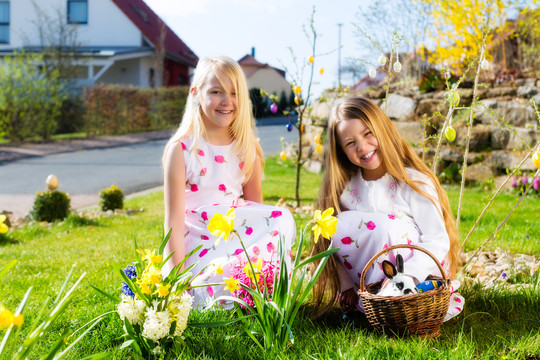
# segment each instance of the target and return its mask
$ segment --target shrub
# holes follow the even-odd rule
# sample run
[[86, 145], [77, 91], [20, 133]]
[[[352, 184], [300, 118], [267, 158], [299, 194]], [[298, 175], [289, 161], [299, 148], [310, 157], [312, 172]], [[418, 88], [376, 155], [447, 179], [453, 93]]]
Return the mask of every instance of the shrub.
[[70, 199], [68, 194], [57, 190], [52, 191], [37, 192], [37, 194], [30, 214], [32, 218], [38, 221], [44, 221], [51, 222], [57, 220], [63, 220], [68, 216], [70, 205]]
[[101, 209], [104, 211], [118, 209], [123, 209], [123, 203], [124, 197], [123, 190], [119, 189], [117, 185], [113, 185], [108, 188], [101, 190], [100, 195], [100, 201]]
[[513, 176], [511, 180], [511, 185], [514, 191], [520, 196], [523, 194], [532, 182], [532, 186], [528, 194], [533, 195], [540, 196], [540, 177], [534, 178], [525, 174], [520, 178], [517, 176]]
[[[424, 93], [436, 91], [445, 89], [445, 80], [441, 72], [442, 71], [432, 68], [423, 73], [420, 79], [418, 86], [420, 91]], [[450, 84], [457, 82], [458, 79], [455, 75], [451, 74], [449, 80]]]

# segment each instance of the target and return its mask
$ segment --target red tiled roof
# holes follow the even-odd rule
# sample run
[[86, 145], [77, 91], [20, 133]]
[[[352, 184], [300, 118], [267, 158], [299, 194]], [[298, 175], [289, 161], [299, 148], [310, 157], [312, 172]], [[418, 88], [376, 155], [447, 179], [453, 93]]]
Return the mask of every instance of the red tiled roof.
[[195, 54], [148, 6], [143, 0], [112, 0], [140, 30], [147, 39], [155, 46], [159, 45], [162, 23], [166, 32], [164, 42], [165, 49], [168, 55], [192, 66], [196, 66], [199, 59]]
[[243, 68], [247, 78], [248, 78], [260, 68], [272, 68], [278, 72], [282, 76], [285, 78], [286, 74], [284, 70], [272, 67], [270, 65], [261, 63], [254, 58], [254, 56], [248, 54], [243, 57], [239, 60], [238, 59], [238, 64]]

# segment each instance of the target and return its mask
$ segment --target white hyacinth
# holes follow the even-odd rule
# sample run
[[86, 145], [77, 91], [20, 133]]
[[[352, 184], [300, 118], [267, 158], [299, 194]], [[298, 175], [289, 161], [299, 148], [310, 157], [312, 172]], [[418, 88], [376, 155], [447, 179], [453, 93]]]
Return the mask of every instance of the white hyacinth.
[[123, 322], [126, 317], [130, 324], [135, 324], [142, 325], [144, 321], [144, 317], [145, 305], [144, 301], [140, 300], [135, 300], [128, 296], [122, 294], [121, 299], [122, 300], [118, 305], [118, 312], [120, 317]]
[[156, 342], [168, 335], [170, 327], [170, 321], [169, 312], [167, 311], [158, 312], [153, 308], [148, 308], [145, 314], [145, 318], [143, 326], [143, 330], [142, 334], [143, 336], [151, 339]]
[[188, 293], [184, 292], [181, 297], [172, 301], [170, 306], [174, 306], [176, 308], [172, 312], [176, 314], [172, 320], [172, 321], [176, 320], [176, 327], [174, 335], [177, 336], [181, 336], [187, 326], [187, 323], [190, 311], [192, 307], [193, 300], [193, 296], [189, 295]]

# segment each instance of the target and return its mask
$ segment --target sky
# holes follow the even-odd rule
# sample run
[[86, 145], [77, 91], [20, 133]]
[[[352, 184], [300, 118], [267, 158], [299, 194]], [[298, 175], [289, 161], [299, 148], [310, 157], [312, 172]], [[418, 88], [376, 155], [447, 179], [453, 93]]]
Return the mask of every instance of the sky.
[[[248, 54], [255, 48], [255, 57], [258, 61], [287, 71], [287, 78], [289, 82], [300, 80], [302, 86], [307, 86], [308, 68], [303, 66], [312, 54], [312, 44], [304, 32], [304, 27], [310, 34], [309, 21], [315, 7], [314, 20], [313, 24], [317, 33], [315, 59], [314, 66], [316, 70], [311, 94], [317, 97], [326, 89], [337, 85], [339, 63], [342, 67], [360, 54], [358, 32], [354, 24], [358, 24], [359, 4], [367, 1], [349, 0], [149, 0], [144, 0], [147, 4], [186, 44], [199, 58], [221, 55], [226, 55], [237, 60]], [[344, 85], [352, 85], [353, 81], [351, 76], [342, 72], [341, 81]], [[320, 75], [318, 70], [324, 67], [324, 74]], [[293, 49], [293, 57], [289, 48]]]

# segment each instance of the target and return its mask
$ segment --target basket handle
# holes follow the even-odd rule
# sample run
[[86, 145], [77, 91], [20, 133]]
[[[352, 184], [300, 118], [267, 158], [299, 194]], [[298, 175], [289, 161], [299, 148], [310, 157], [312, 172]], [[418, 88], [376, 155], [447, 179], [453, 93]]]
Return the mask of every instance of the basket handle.
[[408, 248], [422, 251], [426, 254], [431, 257], [438, 267], [443, 277], [443, 279], [447, 284], [448, 280], [446, 274], [436, 257], [431, 253], [427, 250], [421, 247], [415, 245], [403, 244], [397, 244], [382, 250], [373, 256], [366, 266], [364, 268], [362, 272], [360, 283], [360, 291], [363, 292], [365, 291], [364, 280], [365, 282], [365, 276], [367, 271], [376, 259], [392, 250], [399, 248]]

